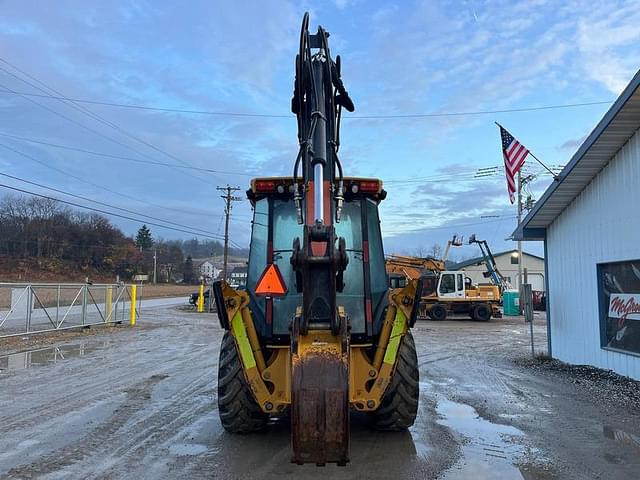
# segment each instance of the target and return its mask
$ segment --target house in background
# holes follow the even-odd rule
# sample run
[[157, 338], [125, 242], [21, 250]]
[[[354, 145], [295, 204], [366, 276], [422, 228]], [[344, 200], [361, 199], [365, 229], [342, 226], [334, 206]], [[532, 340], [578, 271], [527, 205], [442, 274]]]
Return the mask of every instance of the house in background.
[[203, 278], [207, 283], [211, 281], [216, 279], [220, 274], [221, 270], [215, 266], [210, 260], [205, 260], [197, 264], [197, 268], [198, 270], [199, 276]]
[[[523, 273], [525, 268], [527, 269], [527, 280], [532, 286], [532, 290], [536, 290], [545, 291], [545, 285], [544, 260], [542, 257], [525, 252], [523, 252]], [[517, 288], [518, 283], [519, 257], [516, 249], [494, 254], [497, 268], [500, 272], [511, 285]], [[469, 277], [475, 285], [483, 283], [491, 283], [491, 279], [487, 278], [483, 275], [487, 270], [483, 257], [477, 257], [457, 263], [448, 268], [451, 270], [459, 270], [465, 272], [465, 277]]]

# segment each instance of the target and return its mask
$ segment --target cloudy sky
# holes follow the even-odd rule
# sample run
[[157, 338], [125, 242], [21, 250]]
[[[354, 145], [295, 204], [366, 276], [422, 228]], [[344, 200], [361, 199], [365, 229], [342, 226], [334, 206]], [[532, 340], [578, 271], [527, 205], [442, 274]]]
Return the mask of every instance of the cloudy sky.
[[[539, 157], [550, 165], [564, 165], [609, 106], [605, 103], [571, 108], [486, 114], [376, 119], [361, 116], [462, 113], [613, 101], [640, 66], [640, 1], [408, 1], [404, 2], [343, 0], [321, 2], [259, 1], [34, 1], [0, 0], [0, 172], [217, 235], [222, 233], [223, 204], [215, 188], [226, 183], [246, 188], [252, 175], [289, 175], [297, 150], [296, 124], [289, 112], [294, 62], [302, 14], [309, 9], [313, 28], [319, 23], [331, 32], [332, 52], [343, 57], [343, 77], [357, 110], [343, 121], [341, 158], [347, 175], [381, 177], [389, 194], [381, 208], [386, 250], [408, 252], [446, 241], [454, 233], [485, 237], [496, 251], [513, 247], [506, 239], [515, 227], [515, 208], [509, 204], [503, 173], [474, 179], [477, 170], [502, 164], [497, 120]], [[247, 201], [236, 203], [231, 227], [234, 241], [245, 246], [249, 242], [251, 210]], [[221, 115], [168, 112], [63, 101], [41, 95], [154, 107], [215, 112]], [[85, 204], [89, 203], [2, 176], [1, 183]], [[529, 189], [538, 199], [552, 178], [541, 174]], [[188, 238], [194, 235], [152, 227], [153, 234], [168, 238]], [[114, 219], [130, 235], [140, 222]], [[536, 174], [542, 169], [530, 161], [527, 172]], [[531, 243], [524, 248], [540, 253], [542, 246]]]

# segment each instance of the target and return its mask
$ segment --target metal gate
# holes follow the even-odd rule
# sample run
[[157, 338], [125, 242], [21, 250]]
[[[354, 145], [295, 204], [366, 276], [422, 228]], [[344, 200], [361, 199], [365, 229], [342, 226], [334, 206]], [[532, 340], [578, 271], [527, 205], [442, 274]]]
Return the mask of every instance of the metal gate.
[[138, 285], [137, 294], [132, 292], [131, 285], [115, 284], [62, 284], [40, 283], [0, 283], [0, 338], [99, 325], [107, 325], [127, 321], [133, 308], [135, 317], [139, 315], [139, 309], [135, 308], [135, 304], [141, 302], [141, 290]]

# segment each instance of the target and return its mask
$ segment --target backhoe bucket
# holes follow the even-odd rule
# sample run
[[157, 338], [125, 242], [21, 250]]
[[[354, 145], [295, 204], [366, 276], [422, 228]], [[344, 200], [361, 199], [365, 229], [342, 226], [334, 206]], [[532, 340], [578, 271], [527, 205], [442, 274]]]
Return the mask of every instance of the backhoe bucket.
[[293, 456], [291, 461], [298, 464], [313, 463], [320, 465], [328, 463], [346, 464], [349, 460], [349, 374], [348, 367], [349, 349], [346, 335], [333, 336], [329, 330], [310, 330], [305, 336], [293, 334], [292, 343], [292, 397], [291, 420]]

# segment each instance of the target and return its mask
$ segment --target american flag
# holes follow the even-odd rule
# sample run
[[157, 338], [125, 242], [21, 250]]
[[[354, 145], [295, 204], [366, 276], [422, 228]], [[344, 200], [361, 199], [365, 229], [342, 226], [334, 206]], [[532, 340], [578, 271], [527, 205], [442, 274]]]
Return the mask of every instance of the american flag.
[[529, 153], [529, 150], [525, 147], [500, 125], [499, 124], [501, 136], [508, 192], [511, 203], [514, 204], [516, 190], [515, 177], [524, 163], [526, 157]]

